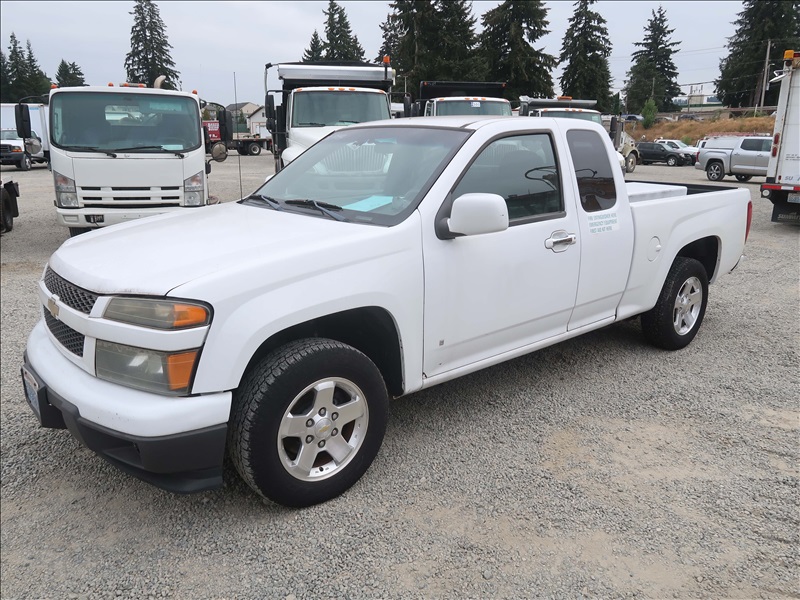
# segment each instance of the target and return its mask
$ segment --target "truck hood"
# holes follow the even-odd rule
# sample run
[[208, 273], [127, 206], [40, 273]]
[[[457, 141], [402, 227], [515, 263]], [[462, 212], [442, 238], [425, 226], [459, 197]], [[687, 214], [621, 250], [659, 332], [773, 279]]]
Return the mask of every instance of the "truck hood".
[[[163, 187], [168, 186], [182, 186], [185, 179], [196, 174], [197, 168], [194, 173], [187, 173], [187, 160], [171, 154], [135, 154], [125, 155], [121, 154], [119, 159], [100, 154], [68, 153], [72, 160], [74, 179], [83, 187], [135, 187], [139, 182], [147, 181], [149, 186]], [[177, 161], [181, 163], [181, 169], [174, 169], [174, 163], [159, 169], [159, 165], [166, 165], [163, 161]], [[201, 163], [192, 160], [194, 167], [202, 167]]]
[[344, 126], [324, 126], [322, 127], [296, 127], [292, 129], [290, 148], [292, 148], [294, 155], [297, 156], [309, 147], [332, 132], [337, 130]]
[[301, 255], [330, 256], [337, 247], [381, 235], [385, 228], [329, 220], [325, 218], [233, 203], [219, 205], [160, 215], [94, 231], [68, 240], [51, 256], [50, 265], [57, 273], [77, 286], [102, 294], [138, 294], [162, 296], [183, 284], [256, 261], [261, 265], [283, 264]]

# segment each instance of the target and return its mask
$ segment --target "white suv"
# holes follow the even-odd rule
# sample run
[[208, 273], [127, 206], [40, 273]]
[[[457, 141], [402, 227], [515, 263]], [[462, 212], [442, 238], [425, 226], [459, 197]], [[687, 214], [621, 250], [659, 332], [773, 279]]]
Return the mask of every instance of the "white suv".
[[659, 138], [655, 140], [655, 142], [664, 144], [675, 151], [684, 156], [684, 164], [694, 165], [696, 161], [696, 156], [700, 149], [692, 145], [691, 147], [680, 140]]

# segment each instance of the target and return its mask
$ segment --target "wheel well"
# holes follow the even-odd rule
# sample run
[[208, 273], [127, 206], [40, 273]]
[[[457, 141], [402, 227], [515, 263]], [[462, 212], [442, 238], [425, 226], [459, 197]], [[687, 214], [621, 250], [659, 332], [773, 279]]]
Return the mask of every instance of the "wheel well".
[[684, 247], [678, 252], [678, 256], [696, 259], [702, 264], [707, 274], [709, 282], [713, 279], [717, 264], [717, 260], [719, 255], [719, 242], [718, 238], [712, 236], [697, 240]]
[[403, 378], [399, 336], [393, 320], [387, 311], [378, 307], [363, 307], [328, 315], [295, 325], [273, 335], [262, 343], [249, 362], [246, 371], [274, 349], [295, 340], [312, 337], [322, 337], [336, 340], [354, 347], [370, 358], [378, 368], [383, 376], [391, 396], [400, 396], [403, 392]]

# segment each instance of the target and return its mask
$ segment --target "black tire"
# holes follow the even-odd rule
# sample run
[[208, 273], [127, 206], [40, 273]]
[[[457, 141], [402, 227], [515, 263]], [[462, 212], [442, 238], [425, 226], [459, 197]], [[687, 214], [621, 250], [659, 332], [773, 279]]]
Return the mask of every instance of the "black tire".
[[3, 190], [2, 207], [2, 212], [0, 215], [0, 226], [3, 232], [9, 232], [13, 230], [14, 218], [12, 210], [6, 197], [6, 192]]
[[752, 175], [746, 175], [738, 174], [734, 177], [740, 182], [746, 182], [752, 179]]
[[636, 155], [631, 151], [627, 156], [625, 160], [625, 170], [628, 174], [634, 172], [637, 163], [637, 159]]
[[262, 149], [260, 145], [258, 143], [252, 142], [248, 145], [248, 154], [254, 156], [260, 155]]
[[69, 231], [70, 237], [75, 237], [90, 231], [90, 228], [80, 227], [69, 227]]
[[716, 182], [717, 181], [721, 181], [725, 175], [722, 163], [718, 161], [712, 161], [707, 164], [706, 169], [707, 176], [708, 180]]
[[237, 146], [236, 150], [239, 155], [246, 155], [246, 151], [241, 146]]
[[17, 165], [17, 169], [24, 171], [30, 171], [32, 164], [31, 159], [29, 155], [25, 154]]
[[641, 315], [642, 330], [647, 341], [653, 345], [668, 350], [677, 350], [685, 347], [694, 339], [702, 323], [706, 309], [708, 297], [708, 277], [705, 269], [698, 260], [678, 256], [669, 271], [656, 305], [649, 311]]
[[[329, 500], [345, 492], [367, 471], [381, 446], [388, 418], [388, 395], [381, 373], [370, 359], [355, 348], [334, 340], [319, 338], [309, 338], [286, 344], [269, 354], [246, 373], [234, 395], [229, 430], [228, 447], [233, 464], [246, 483], [259, 494], [277, 503], [292, 507], [305, 507]], [[336, 454], [341, 455], [338, 461], [332, 457]]]
[[678, 165], [678, 161], [677, 157], [673, 156], [668, 156], [667, 161], [666, 161], [668, 166], [673, 167], [674, 167]]

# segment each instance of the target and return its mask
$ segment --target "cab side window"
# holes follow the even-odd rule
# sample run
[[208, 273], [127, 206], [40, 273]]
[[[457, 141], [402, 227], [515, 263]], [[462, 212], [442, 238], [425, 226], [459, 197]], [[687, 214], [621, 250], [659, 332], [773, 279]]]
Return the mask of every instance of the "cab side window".
[[597, 132], [584, 130], [572, 130], [567, 132], [568, 145], [576, 172], [577, 181], [582, 207], [587, 212], [595, 212], [612, 208], [616, 202], [616, 189], [614, 181], [612, 167], [604, 141]]
[[506, 202], [510, 224], [515, 225], [543, 215], [558, 216], [564, 209], [558, 167], [551, 138], [546, 134], [526, 134], [495, 140], [484, 149], [465, 172], [453, 192], [454, 199], [466, 193], [489, 193], [501, 195]]

